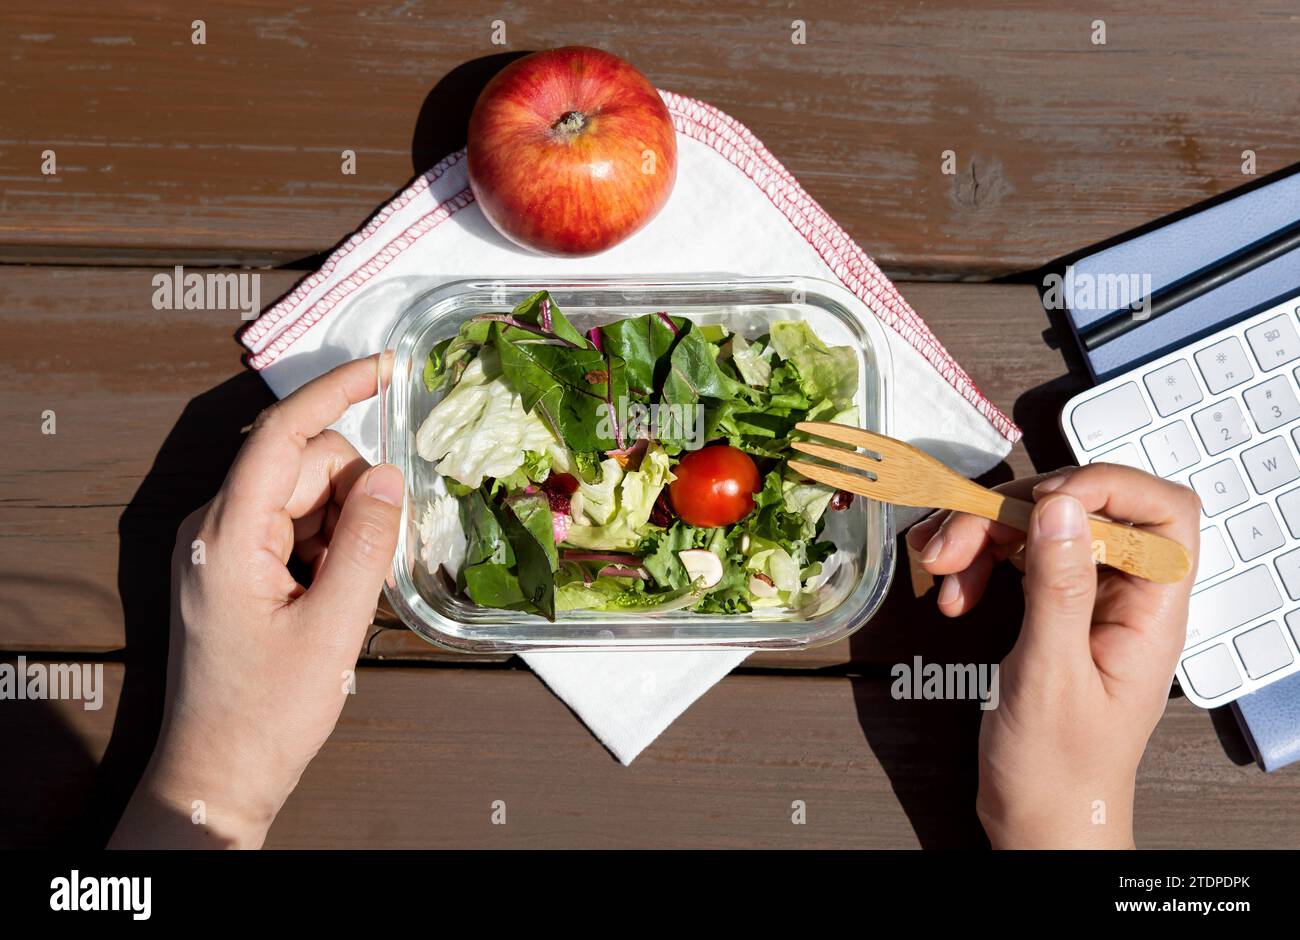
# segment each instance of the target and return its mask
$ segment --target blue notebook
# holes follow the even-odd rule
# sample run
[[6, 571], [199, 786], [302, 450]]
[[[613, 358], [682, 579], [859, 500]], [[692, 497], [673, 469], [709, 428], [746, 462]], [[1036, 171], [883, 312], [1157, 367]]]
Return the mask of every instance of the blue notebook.
[[[1144, 278], [1143, 284], [1156, 291], [1300, 219], [1300, 173], [1295, 173], [1073, 262], [1074, 278], [1102, 284], [1106, 278]], [[1097, 349], [1085, 357], [1094, 378], [1101, 382], [1152, 358], [1174, 350], [1245, 317], [1272, 306], [1300, 288], [1300, 249], [1289, 253]], [[1093, 303], [1088, 310], [1066, 310], [1072, 329], [1081, 330], [1115, 312]]]
[[[1142, 286], [1157, 291], [1300, 219], [1300, 172], [1260, 185], [1072, 262], [1074, 279], [1093, 284], [1113, 282], [1115, 278], [1142, 278]], [[1300, 289], [1300, 250], [1288, 253], [1083, 356], [1094, 380], [1103, 381], [1274, 305]], [[1300, 677], [1299, 673], [1237, 700], [1231, 706], [1259, 764], [1269, 772], [1300, 759]], [[1094, 301], [1081, 310], [1065, 309], [1065, 319], [1074, 333], [1115, 312]]]

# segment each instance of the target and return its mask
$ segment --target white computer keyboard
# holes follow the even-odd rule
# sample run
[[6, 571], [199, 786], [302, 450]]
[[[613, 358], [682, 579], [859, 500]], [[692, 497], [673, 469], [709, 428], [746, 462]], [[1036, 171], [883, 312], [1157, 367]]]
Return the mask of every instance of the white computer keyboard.
[[1217, 707], [1300, 670], [1300, 373], [1300, 294], [1281, 304], [1072, 398], [1062, 411], [1061, 426], [1079, 464], [1101, 462], [1128, 464], [1193, 487], [1203, 506], [1199, 568], [1190, 607], [1186, 645], [1176, 673], [1186, 696], [1201, 707]]

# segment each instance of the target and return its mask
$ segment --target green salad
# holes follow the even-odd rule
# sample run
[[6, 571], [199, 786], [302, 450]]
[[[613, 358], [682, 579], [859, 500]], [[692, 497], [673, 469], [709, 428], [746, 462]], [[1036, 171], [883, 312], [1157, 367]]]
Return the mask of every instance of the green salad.
[[836, 547], [820, 537], [826, 511], [848, 506], [849, 495], [802, 478], [787, 467], [786, 450], [800, 420], [857, 424], [858, 364], [852, 348], [827, 346], [803, 321], [778, 321], [752, 342], [718, 325], [703, 325], [663, 312], [613, 321], [581, 333], [545, 292], [538, 292], [509, 312], [478, 314], [431, 351], [422, 379], [430, 392], [445, 390], [416, 433], [416, 451], [439, 475], [420, 518], [421, 556], [432, 573], [440, 569], [477, 605], [533, 612], [552, 619], [562, 610], [645, 611], [681, 609], [710, 614], [736, 614], [767, 607], [801, 608], [812, 601], [828, 573], [823, 566]]

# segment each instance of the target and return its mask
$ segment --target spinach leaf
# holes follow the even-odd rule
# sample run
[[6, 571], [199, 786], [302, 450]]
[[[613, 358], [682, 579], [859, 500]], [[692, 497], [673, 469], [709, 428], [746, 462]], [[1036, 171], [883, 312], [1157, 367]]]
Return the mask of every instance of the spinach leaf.
[[491, 339], [500, 356], [503, 374], [521, 397], [524, 410], [531, 412], [536, 408], [560, 440], [573, 451], [597, 451], [623, 447], [619, 410], [628, 398], [626, 368], [621, 359], [590, 347], [580, 348], [561, 344], [509, 324], [494, 323]]
[[544, 290], [525, 299], [508, 314], [491, 313], [477, 315], [464, 322], [456, 337], [441, 341], [431, 350], [423, 371], [423, 380], [430, 393], [445, 384], [455, 384], [464, 368], [473, 357], [477, 348], [488, 342], [492, 326], [497, 323], [512, 325], [521, 332], [529, 333], [536, 339], [547, 340], [574, 348], [589, 348], [590, 345], [563, 315]]
[[445, 361], [446, 352], [455, 338], [448, 338], [435, 345], [431, 350], [423, 370], [422, 377], [427, 390], [431, 392], [436, 390], [447, 377]]
[[476, 353], [477, 349], [487, 342], [491, 322], [478, 318], [472, 318], [461, 325], [457, 336], [441, 341], [431, 350], [423, 371], [423, 381], [428, 391], [433, 392], [443, 385], [454, 385]]
[[519, 580], [507, 566], [490, 562], [485, 562], [466, 568], [463, 572], [466, 584], [466, 592], [475, 603], [481, 606], [499, 608], [520, 608], [525, 606], [525, 599]]
[[670, 317], [665, 313], [655, 313], [616, 321], [599, 328], [602, 348], [605, 352], [618, 357], [626, 363], [628, 384], [632, 389], [649, 395], [663, 382], [668, 366], [666, 358], [679, 335], [690, 326], [683, 318]]
[[563, 314], [546, 291], [540, 291], [528, 297], [512, 310], [509, 320], [518, 325], [525, 325], [538, 328], [542, 334], [553, 336], [575, 347], [585, 348], [590, 345]]
[[[544, 494], [534, 493], [526, 495], [520, 495], [505, 501], [505, 505], [517, 521], [531, 537], [532, 542], [539, 546], [545, 558], [548, 570], [554, 572], [558, 564], [558, 556], [553, 535], [552, 517], [548, 499]], [[510, 527], [504, 528], [509, 538]]]
[[547, 498], [539, 494], [516, 497], [491, 507], [504, 534], [513, 549], [517, 564], [519, 585], [524, 598], [548, 619], [555, 620], [555, 573], [558, 563], [558, 556], [554, 541], [551, 512]]
[[671, 352], [668, 373], [663, 383], [662, 401], [673, 404], [694, 404], [704, 397], [722, 400], [740, 398], [755, 399], [759, 394], [727, 374], [719, 364], [717, 347], [703, 339], [698, 331], [690, 328], [680, 336]]
[[489, 509], [483, 494], [475, 489], [459, 498], [460, 517], [467, 541], [465, 565], [469, 567], [488, 562], [508, 566], [514, 564], [514, 555], [509, 544], [505, 539], [496, 517]]

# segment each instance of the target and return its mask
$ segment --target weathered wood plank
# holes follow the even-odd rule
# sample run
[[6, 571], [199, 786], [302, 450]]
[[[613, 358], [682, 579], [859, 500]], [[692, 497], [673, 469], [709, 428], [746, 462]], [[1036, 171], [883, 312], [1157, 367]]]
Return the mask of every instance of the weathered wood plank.
[[[242, 370], [233, 336], [241, 322], [236, 313], [153, 310], [150, 269], [8, 268], [0, 282], [0, 373], [7, 392], [0, 403], [7, 450], [0, 476], [0, 577], [12, 615], [0, 625], [0, 649], [101, 651], [122, 648], [133, 636], [155, 643], [166, 618], [167, 560], [177, 523], [219, 487], [244, 428], [272, 397], [258, 376]], [[1038, 335], [1045, 321], [1032, 289], [1023, 286], [915, 284], [905, 290], [992, 399], [1011, 412], [1022, 389], [1045, 385], [1065, 369], [1058, 356], [1044, 347]], [[910, 582], [902, 573], [886, 613], [851, 640], [809, 653], [757, 655], [751, 664], [805, 668], [861, 661], [892, 662], [910, 654], [917, 641], [947, 643], [986, 632], [939, 621], [930, 603], [911, 604]], [[376, 632], [367, 649], [376, 658], [430, 657], [436, 652], [406, 630]], [[1020, 418], [1034, 436], [1056, 436], [1053, 400], [1044, 400]], [[288, 289], [296, 275], [273, 271], [262, 278], [264, 298]], [[1029, 471], [1028, 453], [1018, 446], [1010, 461], [1016, 472]], [[57, 434], [42, 434], [42, 414], [55, 412]], [[999, 323], [1002, 345], [987, 343], [989, 323]]]
[[[365, 668], [333, 736], [308, 770], [271, 831], [268, 845], [276, 847], [826, 847], [863, 848], [976, 845], [982, 840], [972, 808], [978, 711], [963, 703], [894, 702], [885, 680], [783, 676], [728, 676], [686, 712], [627, 769], [618, 764], [538, 680], [526, 672], [423, 668]], [[0, 846], [29, 846], [88, 839], [111, 819], [114, 792], [127, 793], [144, 756], [144, 732], [133, 726], [108, 745], [124, 678], [121, 665], [106, 664], [104, 708], [86, 712], [78, 702], [6, 702], [0, 745], [26, 769], [0, 779]], [[1300, 774], [1266, 774], [1228, 758], [1209, 715], [1179, 698], [1172, 701], [1138, 773], [1137, 843], [1146, 847], [1300, 847], [1300, 820], [1292, 810], [1300, 794]], [[506, 825], [491, 824], [492, 801], [506, 801]], [[807, 804], [807, 825], [790, 822], [794, 800]]]
[[[1095, 4], [1084, 14], [1047, 2], [885, 2], [866, 9], [827, 0], [808, 0], [791, 9], [740, 1], [651, 4], [611, 0], [596, 17], [587, 6], [555, 0], [523, 6], [476, 0], [364, 6], [333, 0], [272, 15], [239, 0], [211, 3], [195, 13], [132, 0], [96, 8], [65, 3], [5, 12], [0, 44], [0, 257], [88, 262], [279, 262], [317, 253], [341, 239], [412, 176], [462, 144], [467, 111], [493, 64], [486, 57], [571, 43], [595, 44], [632, 59], [660, 86], [707, 100], [748, 125], [826, 208], [893, 273], [978, 277], [1032, 267], [1248, 181], [1242, 172], [1243, 150], [1255, 152], [1261, 175], [1300, 161], [1300, 127], [1295, 118], [1293, 18], [1286, 6], [1200, 3]], [[191, 44], [194, 17], [206, 22], [206, 45]], [[58, 174], [42, 175], [43, 151], [55, 151]], [[356, 175], [342, 174], [343, 150], [357, 153]], [[1106, 21], [1105, 45], [1092, 43], [1097, 18]], [[793, 43], [795, 19], [806, 25], [806, 44]], [[491, 42], [497, 20], [505, 24], [505, 45]], [[953, 151], [952, 174], [943, 173], [944, 151]]]

